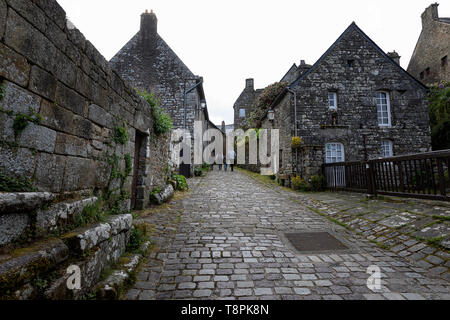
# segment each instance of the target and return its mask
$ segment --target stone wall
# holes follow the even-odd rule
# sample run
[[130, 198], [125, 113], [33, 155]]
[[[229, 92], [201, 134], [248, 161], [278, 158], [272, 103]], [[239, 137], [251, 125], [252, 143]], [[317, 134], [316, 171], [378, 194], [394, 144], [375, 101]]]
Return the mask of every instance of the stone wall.
[[[119, 169], [123, 171], [125, 164], [125, 156], [129, 155], [134, 163], [135, 155], [141, 154], [137, 185], [142, 190], [138, 195], [140, 208], [148, 204], [148, 195], [153, 186], [165, 184], [162, 172], [168, 161], [168, 137], [157, 137], [153, 135], [153, 123], [150, 106], [118, 74], [88, 40], [75, 28], [71, 29], [67, 26], [65, 11], [53, 0], [0, 0], [0, 73], [3, 97], [0, 101], [0, 171], [9, 175], [21, 176], [31, 179], [39, 190], [56, 193], [79, 192], [86, 190], [92, 192], [120, 186], [118, 179], [111, 179], [111, 164], [107, 160], [116, 155], [119, 161]], [[125, 127], [130, 137], [125, 144], [114, 143], [114, 127]], [[22, 133], [14, 129], [14, 123], [25, 114], [35, 121], [22, 121], [26, 126]], [[123, 182], [123, 194], [131, 194], [133, 169]], [[136, 134], [144, 136], [139, 152], [135, 152]]]
[[422, 15], [422, 30], [408, 67], [408, 72], [428, 85], [436, 84], [441, 81], [450, 81], [450, 66], [448, 61], [450, 53], [450, 18], [439, 18], [438, 11], [438, 4], [436, 3], [429, 6]]

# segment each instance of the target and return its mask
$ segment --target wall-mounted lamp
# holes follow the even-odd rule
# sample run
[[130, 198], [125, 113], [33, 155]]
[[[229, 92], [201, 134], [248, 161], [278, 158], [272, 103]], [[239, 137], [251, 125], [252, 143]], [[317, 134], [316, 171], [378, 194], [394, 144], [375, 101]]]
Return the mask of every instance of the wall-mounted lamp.
[[269, 110], [268, 113], [268, 117], [269, 121], [274, 121], [275, 117], [275, 113], [274, 110]]

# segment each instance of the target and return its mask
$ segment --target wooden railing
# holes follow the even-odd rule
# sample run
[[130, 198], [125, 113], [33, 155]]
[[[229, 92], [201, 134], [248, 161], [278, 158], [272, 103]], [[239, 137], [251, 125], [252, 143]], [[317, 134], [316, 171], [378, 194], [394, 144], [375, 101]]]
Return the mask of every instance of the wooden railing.
[[380, 194], [450, 201], [450, 150], [432, 152], [402, 156], [357, 162], [348, 162], [328, 164], [323, 164], [323, 173], [326, 179], [327, 187], [331, 189], [361, 192], [366, 192], [369, 194]]

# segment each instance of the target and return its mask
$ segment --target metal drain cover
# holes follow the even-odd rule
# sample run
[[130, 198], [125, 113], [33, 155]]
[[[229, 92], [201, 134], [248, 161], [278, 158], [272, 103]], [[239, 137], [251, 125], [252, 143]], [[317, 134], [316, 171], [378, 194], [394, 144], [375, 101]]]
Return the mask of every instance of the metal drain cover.
[[345, 250], [349, 248], [333, 236], [327, 232], [303, 232], [301, 233], [288, 233], [284, 235], [289, 241], [293, 245], [297, 251], [302, 252], [314, 252], [338, 250]]

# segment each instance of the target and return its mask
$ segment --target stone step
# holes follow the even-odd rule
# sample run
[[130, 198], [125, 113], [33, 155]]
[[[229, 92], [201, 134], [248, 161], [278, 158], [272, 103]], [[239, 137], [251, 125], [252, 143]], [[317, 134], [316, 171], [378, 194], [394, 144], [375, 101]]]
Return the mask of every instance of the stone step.
[[31, 192], [27, 193], [0, 193], [0, 214], [7, 214], [21, 212], [25, 212], [37, 209], [48, 203], [52, 202], [56, 197], [56, 195], [48, 192]]
[[103, 242], [118, 234], [131, 229], [133, 219], [131, 214], [126, 214], [120, 215], [109, 217], [106, 222], [97, 224], [96, 225], [85, 228], [78, 229], [66, 235], [62, 238], [72, 251], [78, 254], [82, 254], [87, 252], [91, 249]]
[[5, 292], [19, 287], [27, 283], [39, 275], [56, 269], [58, 266], [69, 258], [69, 249], [60, 239], [51, 239], [37, 244], [29, 248], [18, 249], [8, 255], [3, 257], [3, 261], [0, 264], [0, 292], [4, 293]]
[[55, 194], [44, 192], [39, 193], [0, 193], [0, 246], [4, 246], [12, 243], [21, 238], [34, 239], [41, 238], [51, 233], [60, 233], [65, 230], [69, 230], [77, 215], [81, 214], [87, 205], [95, 203], [99, 199], [96, 197], [91, 197], [79, 200], [73, 200], [56, 203], [52, 203], [55, 199]]
[[82, 213], [84, 208], [88, 205], [94, 204], [98, 201], [98, 197], [90, 197], [82, 200], [70, 201], [62, 202], [54, 204], [47, 208], [42, 208], [37, 211], [36, 220], [36, 227], [39, 233], [57, 232], [63, 227], [72, 222], [78, 215]]

